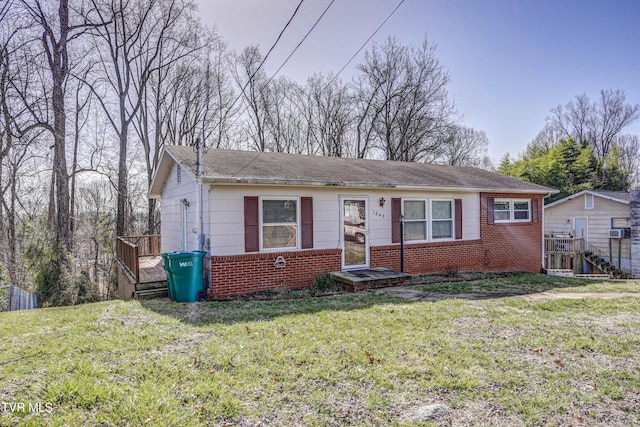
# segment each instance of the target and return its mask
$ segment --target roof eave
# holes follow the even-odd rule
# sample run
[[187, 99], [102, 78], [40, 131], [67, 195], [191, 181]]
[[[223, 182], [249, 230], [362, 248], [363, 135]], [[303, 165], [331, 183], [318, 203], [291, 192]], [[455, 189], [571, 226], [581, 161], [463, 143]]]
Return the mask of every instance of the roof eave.
[[546, 209], [553, 207], [569, 201], [574, 199], [582, 195], [587, 194], [591, 194], [595, 196], [613, 201], [624, 204], [630, 204], [630, 201], [628, 201], [605, 195], [599, 193], [591, 190], [583, 190], [579, 192], [568, 196], [564, 198], [555, 201], [543, 207]]
[[232, 185], [236, 184], [289, 186], [287, 185], [318, 187], [370, 188], [385, 189], [424, 190], [426, 189], [434, 191], [477, 192], [502, 192], [530, 194], [555, 194], [559, 192], [558, 190], [546, 188], [536, 189], [519, 189], [503, 187], [444, 186], [420, 185], [408, 185], [388, 183], [378, 183], [356, 182], [300, 180], [260, 178], [216, 177], [203, 177], [200, 181], [204, 184]]

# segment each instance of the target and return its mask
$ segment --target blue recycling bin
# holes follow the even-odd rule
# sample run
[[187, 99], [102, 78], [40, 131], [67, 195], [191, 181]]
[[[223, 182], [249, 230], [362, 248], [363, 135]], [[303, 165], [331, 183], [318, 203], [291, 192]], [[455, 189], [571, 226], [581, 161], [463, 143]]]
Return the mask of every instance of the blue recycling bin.
[[177, 252], [169, 254], [168, 258], [170, 274], [172, 277], [174, 292], [174, 300], [178, 302], [196, 302], [203, 292], [204, 283], [203, 278], [203, 260], [207, 252], [203, 251], [194, 251], [190, 252]]

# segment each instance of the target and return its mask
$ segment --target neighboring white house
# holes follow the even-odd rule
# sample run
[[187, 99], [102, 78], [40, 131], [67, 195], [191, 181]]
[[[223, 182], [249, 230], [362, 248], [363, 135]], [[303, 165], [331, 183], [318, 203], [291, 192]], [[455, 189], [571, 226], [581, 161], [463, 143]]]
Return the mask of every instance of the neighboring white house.
[[281, 287], [295, 288], [313, 284], [315, 275], [321, 272], [381, 267], [400, 270], [400, 217], [404, 219], [404, 267], [409, 274], [438, 273], [451, 268], [461, 271], [540, 271], [542, 264], [542, 198], [555, 190], [479, 169], [414, 163], [212, 149], [203, 156], [201, 176], [196, 179], [196, 153], [191, 146], [166, 146], [163, 152], [150, 189], [149, 197], [161, 199], [162, 251], [208, 250], [212, 295], [223, 296]]
[[631, 272], [631, 216], [630, 193], [626, 192], [595, 190], [585, 190], [548, 204], [544, 208], [545, 220], [544, 225], [545, 235], [583, 237], [590, 247], [598, 249], [605, 254], [604, 259], [625, 272]]

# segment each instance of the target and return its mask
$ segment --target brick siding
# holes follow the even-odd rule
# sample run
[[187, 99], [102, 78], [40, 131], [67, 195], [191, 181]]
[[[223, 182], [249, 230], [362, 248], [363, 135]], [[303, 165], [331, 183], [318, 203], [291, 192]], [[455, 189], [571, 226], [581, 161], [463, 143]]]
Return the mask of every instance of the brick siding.
[[[442, 273], [451, 268], [460, 272], [471, 271], [500, 272], [519, 271], [540, 272], [542, 264], [542, 227], [541, 208], [538, 209], [539, 222], [505, 223], [487, 224], [487, 198], [522, 199], [538, 198], [538, 207], [542, 206], [542, 196], [505, 193], [481, 193], [480, 198], [480, 223], [481, 239], [444, 242], [421, 243], [417, 244], [405, 243], [404, 254], [405, 272], [413, 275]], [[371, 267], [382, 267], [396, 270], [400, 270], [400, 244], [372, 247], [370, 257]]]
[[[485, 271], [496, 272], [519, 271], [540, 272], [542, 267], [542, 230], [543, 224], [542, 220], [543, 202], [541, 195], [531, 195], [504, 193], [482, 193], [480, 199], [480, 211], [481, 239], [486, 265]], [[539, 218], [537, 222], [532, 221], [519, 223], [503, 223], [487, 224], [487, 197], [517, 199], [538, 198], [538, 212]]]
[[[404, 251], [404, 272], [414, 275], [445, 272], [450, 267], [454, 267], [459, 271], [483, 271], [483, 254], [481, 240], [468, 241], [412, 244], [405, 244]], [[370, 258], [372, 267], [382, 267], [400, 271], [400, 244], [395, 245], [371, 247]]]
[[[224, 297], [260, 291], [286, 288], [293, 289], [307, 287], [313, 285], [317, 274], [324, 272], [341, 270], [341, 250], [337, 249], [330, 250], [306, 250], [295, 252], [285, 252], [249, 254], [234, 256], [211, 256], [212, 297]], [[283, 268], [275, 268], [274, 263], [278, 256], [283, 256], [287, 265]]]

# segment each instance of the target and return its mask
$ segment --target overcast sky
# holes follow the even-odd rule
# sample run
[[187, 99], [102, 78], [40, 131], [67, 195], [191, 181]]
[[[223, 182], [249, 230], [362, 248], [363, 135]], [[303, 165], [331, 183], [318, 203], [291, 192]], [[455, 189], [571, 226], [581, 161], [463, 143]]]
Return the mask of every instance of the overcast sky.
[[[406, 0], [372, 40], [379, 43], [392, 34], [404, 44], [420, 45], [425, 36], [437, 45], [436, 55], [451, 75], [449, 91], [466, 126], [485, 131], [490, 141], [490, 155], [495, 161], [507, 151], [514, 155], [522, 151], [542, 128], [551, 108], [569, 101], [579, 94], [586, 93], [592, 100], [598, 97], [601, 89], [620, 89], [626, 93], [628, 102], [640, 104], [640, 0], [579, 1], [559, 0]], [[314, 72], [337, 72], [394, 9], [400, 0], [336, 0], [322, 20], [280, 73], [303, 83]], [[239, 51], [251, 44], [259, 45], [263, 54], [269, 50], [300, 0], [198, 0], [203, 23], [215, 27], [231, 49]], [[283, 62], [332, 0], [305, 0], [298, 13], [264, 66], [270, 76]], [[352, 78], [362, 53], [339, 76], [346, 81]], [[626, 133], [640, 134], [640, 123], [628, 128]]]

